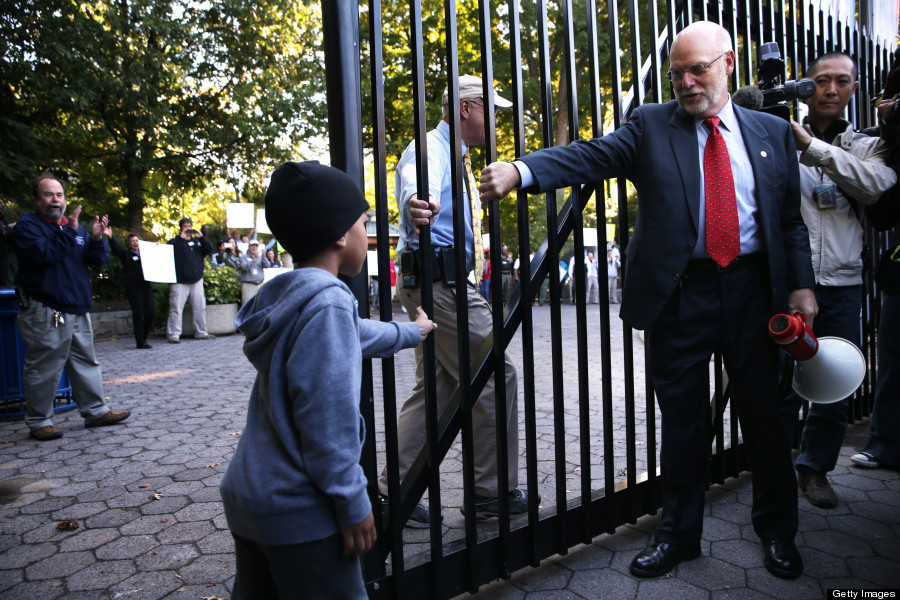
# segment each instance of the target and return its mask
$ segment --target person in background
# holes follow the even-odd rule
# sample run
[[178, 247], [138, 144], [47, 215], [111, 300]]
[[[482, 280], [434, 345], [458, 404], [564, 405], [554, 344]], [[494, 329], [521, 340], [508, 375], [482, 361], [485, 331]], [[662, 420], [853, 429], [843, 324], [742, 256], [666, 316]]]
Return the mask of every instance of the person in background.
[[[816, 82], [816, 91], [806, 102], [810, 111], [803, 124], [791, 121], [800, 165], [801, 212], [809, 233], [816, 284], [814, 290], [819, 309], [813, 329], [815, 337], [836, 336], [860, 346], [860, 318], [862, 306], [863, 260], [863, 227], [860, 220], [865, 206], [873, 204], [897, 182], [897, 176], [886, 163], [890, 148], [882, 139], [855, 132], [851, 124], [841, 117], [858, 87], [856, 63], [850, 56], [839, 52], [830, 52], [819, 57], [807, 67], [807, 76]], [[835, 508], [839, 499], [826, 474], [835, 469], [848, 425], [849, 398], [833, 403], [810, 403], [800, 440], [800, 453], [795, 462], [799, 485], [809, 502], [820, 508]], [[784, 418], [789, 435], [793, 438], [804, 399], [792, 392], [783, 402]]]
[[[454, 202], [452, 198], [451, 169], [453, 161], [461, 159], [456, 166], [469, 171], [463, 193], [466, 246], [456, 250], [466, 252], [466, 277], [482, 259], [481, 228], [475, 224], [480, 219], [481, 207], [470, 168], [468, 148], [484, 143], [486, 118], [481, 77], [460, 76], [458, 106], [461, 122], [462, 156], [454, 158], [449, 122], [451, 109], [448, 90], [442, 94], [442, 120], [427, 135], [428, 155], [428, 197], [419, 199], [416, 166], [416, 142], [410, 142], [396, 166], [395, 196], [400, 213], [400, 237], [397, 250], [403, 270], [399, 288], [400, 301], [411, 313], [421, 302], [421, 274], [405, 271], [405, 265], [424, 264], [424, 260], [439, 261], [445, 249], [454, 246]], [[507, 351], [505, 357], [505, 415], [495, 411], [495, 377], [490, 377], [472, 408], [475, 518], [489, 518], [499, 516], [497, 427], [505, 427], [507, 433], [506, 448], [508, 460], [507, 495], [510, 516], [527, 512], [527, 495], [518, 487], [518, 382], [516, 368]], [[446, 269], [437, 268], [431, 286], [435, 310], [433, 318], [438, 325], [435, 335], [435, 371], [437, 410], [442, 413], [460, 384], [458, 317], [457, 307], [464, 303], [467, 307], [469, 348], [473, 355], [493, 333], [493, 319], [490, 306], [476, 289], [481, 273], [475, 272], [476, 286], [466, 286], [466, 297], [458, 298], [453, 284], [447, 281]], [[416, 381], [411, 395], [402, 405], [397, 424], [399, 473], [403, 480], [425, 444], [425, 356], [421, 348], [416, 348]], [[408, 521], [410, 527], [428, 528], [431, 516], [424, 506], [418, 505]], [[423, 225], [431, 225], [431, 257], [419, 246], [418, 229]], [[512, 103], [491, 91], [497, 108], [511, 107]], [[387, 470], [379, 477], [379, 491], [387, 497]], [[404, 260], [404, 252], [412, 252], [416, 260]]]
[[107, 246], [103, 239], [103, 232], [109, 224], [106, 216], [93, 218], [90, 233], [77, 223], [82, 207], [78, 206], [66, 217], [65, 181], [46, 171], [35, 180], [32, 189], [36, 210], [18, 220], [11, 234], [11, 242], [16, 253], [19, 267], [16, 278], [20, 301], [17, 323], [19, 332], [27, 347], [23, 369], [23, 382], [26, 411], [25, 422], [30, 431], [30, 437], [42, 442], [60, 438], [64, 433], [54, 426], [54, 400], [64, 367], [71, 381], [74, 400], [87, 428], [119, 424], [130, 416], [129, 410], [115, 411], [106, 406], [100, 365], [95, 356], [91, 321], [88, 315], [93, 300], [88, 265], [102, 266], [108, 258]]
[[122, 263], [124, 275], [125, 293], [132, 311], [132, 318], [136, 349], [148, 349], [153, 348], [147, 341], [156, 313], [156, 305], [151, 283], [145, 280], [140, 255], [140, 240], [137, 234], [129, 234], [125, 239], [125, 249], [114, 238], [111, 228], [106, 227], [104, 234], [108, 237], [112, 253], [116, 255]]
[[234, 248], [233, 242], [229, 240], [222, 240], [217, 243], [217, 252], [209, 256], [212, 266], [218, 268], [226, 265], [225, 256], [227, 251], [226, 248]]
[[502, 245], [500, 256], [501, 280], [501, 285], [503, 304], [508, 303], [513, 287], [513, 262], [511, 256], [507, 249], [507, 245]]
[[279, 260], [277, 255], [274, 249], [268, 249], [266, 252], [266, 257], [271, 267], [277, 267], [279, 268], [283, 266], [281, 261]]
[[618, 304], [617, 285], [618, 271], [621, 265], [618, 255], [613, 253], [614, 248], [610, 248], [607, 253], [607, 267], [608, 289], [608, 296], [610, 304]]
[[182, 329], [182, 316], [185, 303], [190, 299], [192, 308], [195, 339], [206, 340], [215, 338], [207, 332], [205, 308], [206, 304], [203, 286], [203, 269], [204, 257], [212, 253], [210, 241], [198, 231], [194, 229], [190, 218], [184, 217], [179, 222], [180, 234], [167, 242], [174, 247], [174, 256], [176, 276], [176, 283], [170, 285], [169, 302], [169, 314], [167, 322], [167, 342], [174, 344], [179, 343]]
[[588, 252], [585, 261], [587, 272], [587, 303], [594, 304], [599, 303], [599, 279], [598, 262], [595, 258], [593, 252]]
[[485, 255], [484, 274], [483, 274], [480, 286], [480, 292], [486, 301], [490, 302], [491, 265], [489, 248], [485, 248]]
[[248, 240], [248, 252], [238, 257], [231, 254], [226, 255], [227, 264], [237, 270], [242, 284], [242, 304], [246, 304], [256, 293], [265, 280], [263, 269], [271, 267], [268, 259], [262, 255], [258, 239]]

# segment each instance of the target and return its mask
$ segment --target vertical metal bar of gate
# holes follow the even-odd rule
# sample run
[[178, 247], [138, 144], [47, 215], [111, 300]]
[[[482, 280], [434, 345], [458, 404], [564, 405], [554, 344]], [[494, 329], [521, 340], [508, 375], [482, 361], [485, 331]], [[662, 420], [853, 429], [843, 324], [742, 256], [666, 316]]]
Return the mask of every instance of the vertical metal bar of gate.
[[[638, 516], [643, 512], [640, 507], [640, 497], [636, 490], [637, 478], [635, 411], [634, 371], [633, 360], [634, 353], [633, 332], [630, 327], [623, 325], [623, 348], [625, 355], [625, 411], [626, 449], [626, 478], [628, 493], [627, 509], [629, 522], [635, 522]], [[640, 75], [641, 51], [638, 0], [629, 0], [629, 13], [630, 21], [629, 42], [632, 48], [631, 73], [631, 84], [634, 91], [631, 106], [625, 107], [627, 115], [643, 103], [643, 87]], [[620, 178], [619, 197], [619, 210], [620, 222], [623, 214], [627, 218], [627, 189], [624, 178]], [[605, 310], [608, 314], [608, 305]]]
[[[386, 154], [384, 107], [382, 25], [381, 0], [369, 0], [369, 39], [371, 79], [370, 88], [372, 111], [373, 155], [376, 195], [376, 241], [380, 279], [380, 317], [382, 321], [392, 321], [392, 302], [390, 280], [387, 191]], [[398, 471], [396, 387], [393, 357], [382, 359], [381, 365], [385, 439], [386, 468], [388, 475], [388, 497], [401, 498]], [[389, 523], [392, 527], [392, 533], [389, 537], [380, 536], [376, 543], [389, 546], [392, 562], [393, 583], [402, 588], [405, 571], [401, 519], [399, 502], [389, 503]], [[385, 547], [377, 546], [364, 558], [366, 580], [385, 576]], [[374, 517], [379, 531], [385, 530], [381, 511], [376, 508]], [[377, 473], [377, 467], [367, 473]], [[377, 480], [369, 483], [377, 485]], [[373, 506], [379, 507], [380, 501]]]
[[[533, 327], [530, 311], [522, 311], [523, 362], [522, 375], [525, 412], [526, 468], [528, 503], [528, 535], [527, 560], [530, 565], [537, 566], [540, 561], [535, 532], [538, 522], [537, 490], [538, 486], [537, 467], [537, 444], [533, 353], [524, 351], [524, 339], [533, 339]], [[519, 7], [519, 0], [509, 0], [508, 5], [510, 40], [510, 54], [513, 96], [513, 133], [515, 157], [525, 154], [524, 104]], [[496, 277], [492, 274], [492, 292], [494, 323], [494, 346], [502, 343], [504, 311], [502, 295], [502, 277]], [[499, 197], [491, 200], [490, 206], [492, 241], [492, 260], [494, 265], [500, 265], [500, 243]], [[527, 214], [528, 208], [527, 195], [519, 189], [516, 194], [520, 246], [529, 239]]]
[[[551, 360], [555, 451], [554, 462], [556, 470], [556, 502], [557, 526], [555, 542], [557, 554], [567, 554], [569, 539], [567, 535], [568, 514], [566, 444], [565, 396], [563, 387], [561, 317], [558, 299], [559, 284], [558, 267], [547, 270], [551, 293]], [[561, 5], [565, 78], [567, 90], [569, 141], [578, 139], [578, 111], [575, 64], [574, 29], [572, 4], [570, 0], [564, 0]], [[543, 257], [543, 264], [558, 265], [559, 259], [558, 241], [553, 233], [557, 231], [557, 196], [555, 192], [545, 194], [546, 221], [548, 233], [546, 251]], [[539, 278], [539, 290], [543, 290], [544, 281]], [[528, 301], [529, 308], [533, 306], [533, 301]], [[557, 93], [564, 94], [562, 88]], [[573, 198], [577, 197], [577, 193], [573, 193]]]
[[[518, 469], [518, 456], [508, 456], [508, 414], [506, 384], [505, 346], [500, 335], [501, 344], [494, 343], [493, 350], [495, 388], [495, 419], [497, 431], [497, 487], [500, 510], [499, 519], [499, 542], [497, 551], [499, 568], [504, 578], [510, 577], [509, 560], [509, 469]], [[483, 97], [485, 116], [485, 157], [488, 164], [496, 160], [496, 144], [494, 96], [492, 92], [494, 83], [492, 55], [492, 21], [489, 0], [479, 0], [481, 60], [483, 84]], [[494, 331], [503, 331], [495, 323]]]
[[[594, 529], [590, 504], [592, 493], [593, 468], [590, 443], [591, 430], [588, 370], [588, 351], [587, 320], [585, 300], [585, 285], [583, 221], [577, 198], [574, 194], [571, 198], [573, 229], [573, 251], [570, 288], [575, 290], [576, 301], [576, 344], [578, 376], [578, 392], [580, 448], [581, 488], [581, 542], [588, 544], [592, 538], [591, 533]], [[589, 47], [589, 76], [590, 80], [592, 132], [595, 138], [603, 135], [603, 121], [600, 100], [599, 67], [597, 9], [595, 0], [586, 0], [586, 30]], [[609, 314], [601, 312], [601, 371], [603, 396], [612, 394], [609, 322]], [[605, 225], [605, 198], [603, 185], [598, 185], [591, 190], [595, 198], [595, 212], [598, 229]]]
[[[653, 513], [661, 503], [660, 485], [657, 479], [657, 463], [656, 412], [655, 391], [650, 379], [645, 372], [645, 421], [647, 480], [649, 484], [649, 491], [645, 496], [644, 506], [646, 513]], [[662, 104], [662, 91], [663, 79], [661, 73], [660, 55], [657, 46], [659, 36], [658, 7], [657, 0], [649, 0], [650, 33], [653, 44], [650, 73], [652, 86], [653, 102]], [[645, 342], [644, 347], [644, 365], [649, 364], [649, 349]]]
[[[622, 95], [621, 72], [618, 51], [620, 45], [618, 27], [618, 0], [608, 0], [608, 32], [611, 48], [615, 49], [610, 55], [610, 60], [612, 91], [613, 121], [616, 130], [622, 125]], [[613, 419], [614, 411], [611, 392], [607, 395], [604, 390], [603, 399], [604, 479], [604, 497], [612, 498], [615, 491], [615, 453]], [[627, 215], [622, 213], [620, 200], [619, 205], [619, 219], [618, 228], [620, 232], [622, 249], [622, 266], [623, 278], [628, 266], [624, 250], [627, 246]], [[620, 520], [617, 503], [610, 503], [604, 524], [606, 532], [614, 531]], [[624, 189], [625, 182], [624, 178], [618, 178], [617, 185], [619, 190]], [[626, 337], [630, 335], [630, 328], [623, 324]], [[626, 348], [624, 360], [628, 361], [630, 357]], [[580, 296], [578, 301], [582, 302]]]
[[[537, 421], [535, 413], [534, 372], [534, 353], [523, 351], [522, 361], [523, 389], [525, 401], [525, 465], [528, 499], [528, 532], [527, 561], [532, 567], [540, 564], [541, 557], [538, 553], [536, 530], [538, 522], [537, 431]], [[525, 116], [522, 71], [522, 51], [521, 28], [519, 20], [519, 0], [509, 0], [508, 6], [510, 39], [510, 72], [512, 76], [513, 102], [513, 142], [516, 157], [525, 154]], [[503, 305], [502, 278], [498, 277], [496, 281], [491, 280], [494, 317], [494, 346], [502, 342], [504, 312]], [[499, 266], [500, 248], [500, 198], [491, 200], [491, 258]], [[528, 195], [519, 189], [516, 193], [516, 204], [519, 223], [519, 244], [528, 239]], [[532, 339], [534, 333], [530, 312], [522, 311], [522, 328], [523, 350], [525, 338]]]
[[[435, 372], [436, 368], [434, 336], [430, 334], [423, 343], [423, 372], [425, 380], [425, 405], [426, 461], [428, 469], [431, 556], [428, 572], [428, 586], [434, 596], [441, 588], [441, 580], [440, 485], [437, 467], [439, 467]], [[421, 3], [417, 0], [410, 0], [413, 83], [415, 144], [417, 187], [418, 198], [429, 198], [426, 132], [423, 39]], [[432, 260], [422, 260], [420, 266], [420, 288], [423, 311], [433, 316], [433, 297], [432, 293], [433, 265]], [[430, 257], [432, 253], [430, 226], [420, 226], [419, 251], [421, 257]], [[418, 500], [415, 494], [403, 494], [401, 520], [405, 521]], [[451, 87], [451, 93], [457, 93], [455, 80]], [[458, 122], [458, 103], [455, 109], [451, 106], [451, 114], [455, 110]], [[404, 481], [403, 489], [407, 489], [408, 473]]]

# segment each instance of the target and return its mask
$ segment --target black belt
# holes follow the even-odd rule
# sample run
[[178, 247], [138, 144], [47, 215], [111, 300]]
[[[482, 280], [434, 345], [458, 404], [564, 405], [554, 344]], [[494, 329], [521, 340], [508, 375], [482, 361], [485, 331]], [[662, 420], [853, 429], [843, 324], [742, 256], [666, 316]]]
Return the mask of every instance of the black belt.
[[732, 272], [747, 266], [757, 265], [761, 265], [765, 263], [765, 254], [759, 252], [750, 254], [738, 256], [730, 263], [727, 266], [723, 267], [711, 259], [690, 259], [685, 270], [686, 273], [695, 272]]

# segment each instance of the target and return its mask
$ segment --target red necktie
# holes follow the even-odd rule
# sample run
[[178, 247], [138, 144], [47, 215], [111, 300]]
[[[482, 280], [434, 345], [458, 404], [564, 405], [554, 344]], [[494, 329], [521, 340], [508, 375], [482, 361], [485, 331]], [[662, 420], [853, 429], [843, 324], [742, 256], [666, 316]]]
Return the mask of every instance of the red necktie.
[[710, 117], [704, 120], [704, 124], [711, 130], [706, 143], [704, 155], [704, 182], [706, 199], [705, 214], [706, 238], [706, 250], [710, 257], [721, 266], [725, 267], [737, 257], [740, 251], [740, 233], [734, 184], [730, 160], [725, 141], [718, 127], [720, 121], [719, 117]]

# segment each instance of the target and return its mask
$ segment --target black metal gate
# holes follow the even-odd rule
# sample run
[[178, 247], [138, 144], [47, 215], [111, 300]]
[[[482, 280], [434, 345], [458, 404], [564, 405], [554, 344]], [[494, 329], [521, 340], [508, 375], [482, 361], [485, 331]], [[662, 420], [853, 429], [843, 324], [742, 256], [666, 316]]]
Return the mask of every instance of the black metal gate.
[[[536, 199], [517, 193], [514, 218], [502, 222], [500, 200], [486, 206], [492, 264], [498, 264], [502, 228], [516, 227], [513, 246], [521, 258], [521, 286], [504, 308], [497, 276], [493, 280], [494, 334], [474, 356], [460, 344], [461, 385], [442, 416], [434, 408], [434, 349], [426, 343], [426, 379], [431, 401], [426, 418], [427, 442], [404, 481], [398, 480], [395, 418], [407, 390], [398, 388], [395, 359], [379, 360], [377, 388], [373, 365], [366, 363], [362, 404], [369, 434], [363, 460], [374, 506], [379, 506], [376, 479], [386, 464], [391, 501], [389, 510], [375, 516], [381, 528], [377, 547], [365, 557], [365, 577], [370, 598], [446, 598], [468, 591], [556, 554], [657, 510], [660, 503], [657, 475], [657, 421], [651, 386], [634, 365], [641, 362], [631, 329], [612, 324], [607, 305], [601, 302], [598, 316], [587, 313], [584, 272], [575, 270], [575, 335], [564, 348], [560, 281], [549, 276], [549, 348], [536, 349], [533, 304], [542, 281], [555, 269], [567, 239], [578, 257], [584, 252], [583, 228], [586, 219], [598, 223], [598, 246], [606, 243], [606, 187], [573, 190], [565, 199], [551, 193]], [[875, 124], [871, 100], [882, 89], [893, 40], [875, 40], [802, 2], [725, 0], [717, 2], [634, 0], [624, 3], [589, 0], [527, 3], [389, 2], [374, 0], [362, 3], [322, 0], [332, 164], [359, 178], [362, 185], [366, 160], [373, 161], [380, 273], [388, 273], [389, 156], [385, 109], [397, 99], [385, 97], [384, 34], [404, 41], [405, 70], [393, 68], [389, 78], [402, 78], [414, 122], [406, 137], [422, 142], [427, 130], [427, 101], [448, 84], [453, 107], [461, 53], [480, 56], [477, 66], [485, 82], [495, 83], [495, 66], [503, 64], [509, 79], [500, 84], [515, 104], [504, 137], [513, 137], [512, 153], [525, 154], [527, 139], [539, 139], [540, 148], [558, 143], [560, 128], [571, 142], [581, 135], [602, 136], [604, 120], [617, 128], [637, 105], [671, 99], [671, 90], [662, 76], [674, 34], [695, 19], [719, 22], [733, 35], [737, 60], [731, 88], [755, 83], [756, 50], [761, 42], [777, 42], [786, 58], [783, 79], [796, 79], [809, 59], [827, 50], [842, 49], [859, 58], [860, 87], [850, 107], [851, 120], [860, 128]], [[472, 513], [471, 405], [488, 379], [496, 376], [501, 492], [508, 468], [517, 468], [518, 457], [503, 457], [506, 442], [503, 424], [503, 352], [517, 334], [521, 342], [520, 382], [523, 411], [527, 489], [539, 489], [539, 428], [556, 440], [551, 457], [541, 454], [543, 465], [552, 464], [553, 496], [512, 522], [505, 513], [490, 526], [477, 524]], [[459, 537], [447, 536], [438, 518], [433, 518], [427, 542], [404, 543], [402, 524], [427, 489], [432, 516], [442, 511], [440, 465], [462, 431], [462, 485], [466, 514]], [[715, 358], [710, 392], [711, 484], [745, 470], [736, 418], [730, 418], [720, 357]], [[864, 351], [872, 367], [852, 407], [854, 420], [870, 413], [878, 300], [868, 274], [863, 317]], [[616, 186], [618, 242], [624, 251], [632, 223], [625, 180]], [[479, 162], [482, 166], [498, 159], [494, 118], [486, 118], [486, 143]], [[477, 47], [459, 48], [459, 14], [465, 14], [465, 27], [478, 27]], [[364, 274], [351, 282], [366, 316], [367, 299]], [[381, 319], [390, 320], [390, 286], [380, 286]], [[459, 166], [459, 103], [449, 120]], [[424, 143], [417, 154], [421, 190], [428, 190]], [[533, 247], [535, 213], [547, 233], [539, 247]], [[874, 258], [888, 238], [867, 232]], [[433, 39], [435, 25], [443, 31], [444, 45], [435, 53]], [[467, 333], [466, 306], [460, 306], [460, 335]], [[423, 306], [430, 315], [430, 285], [423, 285]], [[457, 190], [463, 185], [460, 169], [454, 166], [451, 177]], [[621, 355], [613, 357], [611, 340], [621, 334]], [[536, 370], [549, 373], [549, 384], [537, 385]], [[624, 439], [613, 428], [624, 413]], [[485, 114], [494, 116], [493, 100], [485, 97]], [[578, 465], [574, 479], [566, 458], [574, 456]], [[592, 450], [591, 442], [599, 432], [603, 445]], [[614, 360], [618, 379], [621, 389], [614, 394]], [[426, 80], [440, 82], [438, 90], [427, 89]], [[462, 221], [455, 226], [458, 243], [462, 241]], [[376, 423], [383, 422], [384, 436], [376, 436]], [[464, 257], [457, 256], [457, 273], [462, 271]], [[594, 197], [594, 213], [584, 213]], [[426, 227], [421, 244], [430, 243]], [[550, 66], [559, 60], [556, 76]]]

